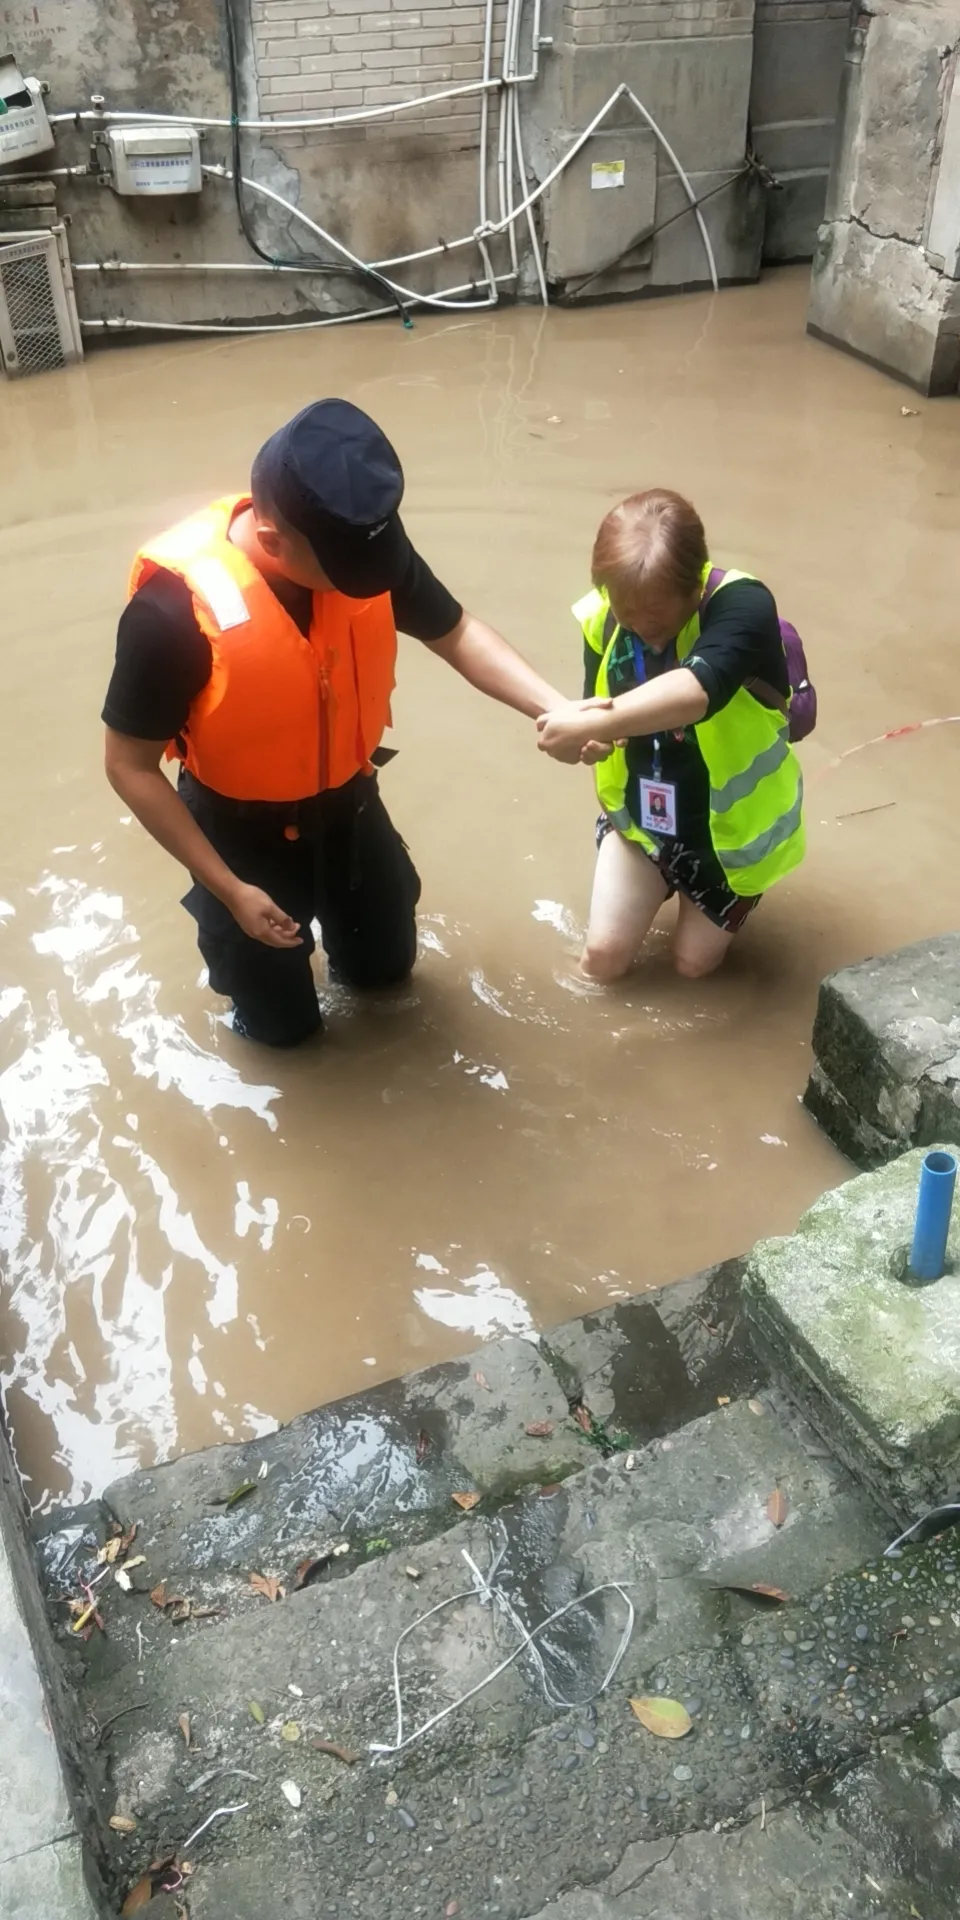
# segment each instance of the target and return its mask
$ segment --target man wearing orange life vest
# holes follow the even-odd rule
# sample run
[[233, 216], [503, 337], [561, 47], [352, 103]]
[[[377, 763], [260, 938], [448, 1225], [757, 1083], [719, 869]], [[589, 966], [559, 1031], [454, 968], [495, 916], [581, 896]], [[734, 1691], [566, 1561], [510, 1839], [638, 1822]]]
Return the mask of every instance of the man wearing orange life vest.
[[[379, 795], [375, 770], [394, 683], [397, 627], [426, 643], [480, 691], [533, 718], [562, 699], [494, 630], [462, 608], [411, 547], [398, 516], [404, 478], [395, 451], [373, 421], [346, 401], [331, 399], [309, 405], [265, 444], [254, 461], [251, 493], [221, 500], [146, 544], [136, 558], [104, 710], [107, 776], [120, 797], [158, 842], [186, 867], [194, 881], [183, 903], [194, 918], [213, 989], [233, 999], [235, 1031], [270, 1045], [295, 1045], [322, 1025], [311, 969], [312, 921], [318, 919], [331, 974], [356, 988], [382, 988], [405, 979], [415, 960], [419, 877]], [[181, 762], [176, 791], [162, 772], [164, 754]]]

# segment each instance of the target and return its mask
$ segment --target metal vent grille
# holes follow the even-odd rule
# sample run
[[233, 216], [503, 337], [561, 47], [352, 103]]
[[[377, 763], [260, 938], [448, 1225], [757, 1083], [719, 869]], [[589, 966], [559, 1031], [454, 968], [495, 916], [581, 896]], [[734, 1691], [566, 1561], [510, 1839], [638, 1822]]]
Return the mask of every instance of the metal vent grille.
[[17, 377], [61, 368], [80, 358], [82, 351], [63, 228], [14, 240], [0, 235], [0, 363], [9, 376]]

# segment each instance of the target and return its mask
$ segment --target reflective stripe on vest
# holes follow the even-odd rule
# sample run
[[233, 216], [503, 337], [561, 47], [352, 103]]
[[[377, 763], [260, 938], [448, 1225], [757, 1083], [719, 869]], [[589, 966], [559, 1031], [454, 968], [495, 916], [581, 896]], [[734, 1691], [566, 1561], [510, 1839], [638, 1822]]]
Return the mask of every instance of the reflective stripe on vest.
[[786, 734], [783, 730], [777, 739], [757, 754], [751, 764], [741, 772], [730, 777], [722, 787], [711, 789], [710, 803], [713, 813], [724, 813], [740, 801], [750, 796], [766, 776], [777, 770], [790, 756], [790, 747]]
[[191, 705], [182, 744], [171, 743], [167, 757], [179, 757], [200, 782], [227, 797], [243, 801], [294, 802], [343, 784], [360, 771], [371, 771], [371, 758], [388, 724], [396, 661], [396, 631], [389, 594], [362, 603], [332, 591], [314, 594], [309, 634], [305, 636], [253, 564], [229, 538], [230, 525], [249, 497], [239, 496], [217, 502], [148, 543], [136, 557], [130, 580], [131, 595], [160, 568], [180, 576], [191, 590], [196, 621], [211, 644], [211, 677]]
[[[803, 790], [800, 765], [790, 745], [785, 717], [756, 700], [747, 687], [740, 687], [722, 711], [693, 725], [708, 774], [711, 840], [732, 891], [745, 897], [764, 891], [798, 865], [806, 849], [802, 812]], [[629, 771], [626, 751], [616, 748], [594, 769], [600, 804], [617, 829], [656, 858], [659, 843], [636, 824], [627, 804]], [[599, 657], [595, 691], [603, 698], [610, 693], [608, 670], [619, 631], [605, 594], [595, 589], [573, 608], [586, 642]], [[679, 634], [676, 645], [678, 665], [694, 650], [700, 632], [699, 609]], [[732, 581], [753, 577], [734, 570], [725, 573], [714, 593]], [[709, 562], [702, 575], [704, 588], [713, 568]]]

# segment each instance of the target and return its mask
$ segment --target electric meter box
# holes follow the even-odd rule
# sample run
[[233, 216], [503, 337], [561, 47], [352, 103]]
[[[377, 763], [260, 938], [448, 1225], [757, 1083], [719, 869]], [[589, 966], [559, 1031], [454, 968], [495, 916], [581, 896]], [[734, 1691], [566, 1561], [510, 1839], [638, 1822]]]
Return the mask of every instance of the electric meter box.
[[203, 182], [198, 131], [194, 128], [157, 125], [109, 127], [100, 138], [100, 155], [110, 184], [120, 196], [184, 195], [200, 192]]
[[12, 54], [0, 54], [0, 167], [49, 151], [54, 146], [54, 137], [43, 103], [40, 85], [37, 80], [23, 77]]

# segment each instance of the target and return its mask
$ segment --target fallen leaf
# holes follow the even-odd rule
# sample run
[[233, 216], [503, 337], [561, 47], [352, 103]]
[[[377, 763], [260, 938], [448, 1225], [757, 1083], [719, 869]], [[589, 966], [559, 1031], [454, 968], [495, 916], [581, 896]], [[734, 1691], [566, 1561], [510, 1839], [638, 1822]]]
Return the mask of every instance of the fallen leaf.
[[758, 1400], [752, 1399], [748, 1401], [748, 1408], [755, 1416], [763, 1416], [766, 1410], [763, 1404]]
[[153, 1895], [153, 1884], [152, 1877], [146, 1873], [129, 1892], [121, 1909], [121, 1920], [138, 1912], [152, 1901]]
[[539, 1492], [539, 1497], [544, 1498], [550, 1498], [560, 1490], [560, 1483], [549, 1483], [540, 1487]]
[[692, 1724], [690, 1716], [680, 1702], [663, 1696], [643, 1696], [631, 1698], [629, 1704], [635, 1716], [649, 1732], [660, 1738], [675, 1740], [683, 1737], [691, 1730]]
[[422, 1428], [418, 1433], [416, 1445], [416, 1461], [418, 1465], [422, 1464], [428, 1453], [431, 1445], [430, 1436]]
[[339, 1759], [344, 1765], [351, 1766], [356, 1764], [360, 1757], [357, 1753], [337, 1743], [319, 1739], [311, 1739], [309, 1743], [313, 1749]]
[[115, 1535], [108, 1539], [106, 1543], [100, 1548], [96, 1557], [99, 1564], [113, 1564], [117, 1559], [121, 1550], [121, 1535]]
[[129, 1816], [118, 1814], [111, 1816], [108, 1823], [110, 1828], [117, 1832], [128, 1834], [136, 1830], [136, 1821]]
[[255, 1701], [249, 1702], [249, 1711], [252, 1717], [257, 1724], [262, 1726], [265, 1722], [265, 1712], [261, 1705]]
[[483, 1390], [489, 1392], [491, 1389], [488, 1381], [483, 1372], [478, 1370], [474, 1375], [475, 1383]]
[[455, 1504], [466, 1512], [472, 1511], [479, 1503], [482, 1497], [480, 1492], [454, 1492], [451, 1497]]
[[249, 1584], [252, 1589], [272, 1602], [285, 1597], [285, 1590], [279, 1579], [273, 1576], [265, 1576], [258, 1572], [252, 1572], [249, 1577]]
[[186, 1613], [178, 1613], [175, 1617], [179, 1619], [191, 1617], [197, 1620], [205, 1618], [223, 1615], [226, 1610], [223, 1606], [213, 1605], [199, 1607], [193, 1606], [189, 1602], [183, 1603], [187, 1609]]
[[150, 1598], [152, 1602], [158, 1609], [162, 1610], [167, 1603], [166, 1596], [166, 1586], [165, 1582], [160, 1582], [150, 1593]]
[[572, 1416], [582, 1432], [589, 1435], [592, 1431], [593, 1424], [590, 1412], [583, 1404], [580, 1403], [572, 1409]]
[[789, 1512], [788, 1500], [779, 1487], [772, 1493], [767, 1502], [766, 1511], [771, 1523], [778, 1529], [784, 1525]]
[[129, 1552], [129, 1548], [134, 1542], [137, 1536], [139, 1528], [139, 1523], [134, 1522], [120, 1537], [120, 1551], [125, 1555]]
[[192, 1745], [191, 1724], [189, 1714], [185, 1712], [178, 1716], [178, 1725], [184, 1740], [187, 1749], [190, 1750]]
[[141, 1553], [125, 1561], [126, 1572], [129, 1572], [142, 1565], [146, 1564], [146, 1556]]
[[301, 1728], [298, 1723], [292, 1721], [288, 1721], [282, 1725], [281, 1733], [282, 1737], [287, 1743], [295, 1743], [301, 1739]]
[[114, 1581], [120, 1587], [122, 1591], [129, 1592], [132, 1590], [133, 1583], [128, 1573], [122, 1567], [114, 1569]]
[[293, 1809], [299, 1809], [302, 1803], [302, 1795], [298, 1786], [293, 1781], [287, 1780], [281, 1783], [281, 1791]]
[[227, 1498], [224, 1504], [225, 1510], [229, 1510], [252, 1493], [256, 1487], [256, 1482], [248, 1481], [237, 1487]]
[[177, 1624], [190, 1620], [193, 1610], [191, 1599], [175, 1597], [167, 1601], [165, 1610], [171, 1623]]
[[779, 1587], [758, 1583], [722, 1582], [715, 1585], [713, 1590], [737, 1593], [749, 1598], [772, 1604], [786, 1604], [789, 1600], [789, 1595]]
[[549, 1437], [554, 1432], [554, 1425], [550, 1420], [527, 1423], [524, 1430], [528, 1437]]
[[412, 1565], [407, 1565], [404, 1570], [407, 1577], [415, 1582], [419, 1581], [421, 1577], [421, 1573], [419, 1569]]

